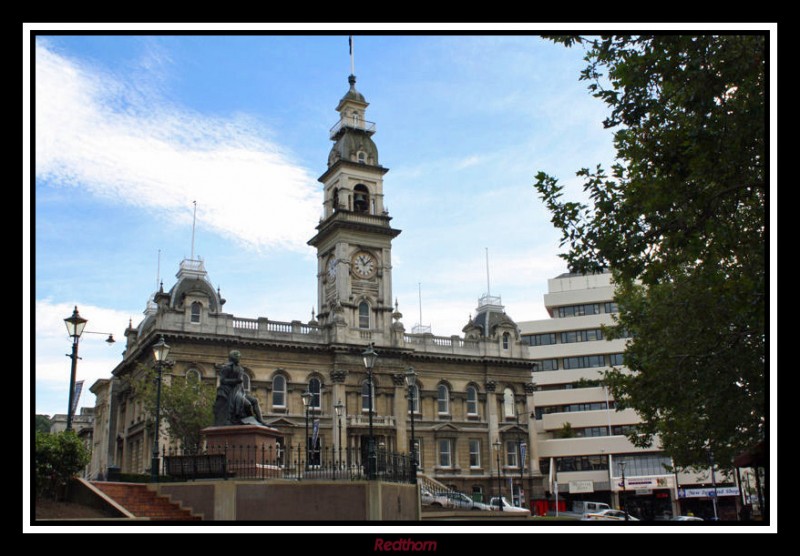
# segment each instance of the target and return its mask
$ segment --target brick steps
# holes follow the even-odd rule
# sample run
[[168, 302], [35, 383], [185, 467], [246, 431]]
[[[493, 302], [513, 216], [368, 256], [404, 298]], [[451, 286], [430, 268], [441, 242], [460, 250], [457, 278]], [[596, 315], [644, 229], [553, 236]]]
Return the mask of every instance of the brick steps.
[[167, 497], [157, 495], [154, 491], [149, 490], [145, 484], [126, 483], [94, 482], [92, 484], [113, 500], [137, 517], [145, 517], [154, 520], [187, 521], [200, 520], [200, 517], [192, 515], [190, 511], [182, 508], [177, 504], [169, 501]]

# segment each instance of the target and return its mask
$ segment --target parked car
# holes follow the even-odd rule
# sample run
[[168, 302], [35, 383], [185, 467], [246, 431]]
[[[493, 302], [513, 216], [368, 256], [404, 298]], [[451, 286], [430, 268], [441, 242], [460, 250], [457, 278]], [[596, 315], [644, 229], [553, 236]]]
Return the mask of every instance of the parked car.
[[490, 509], [486, 504], [475, 501], [464, 493], [452, 491], [446, 491], [434, 495], [431, 505], [458, 509], [485, 510]]
[[[609, 509], [607, 510], [603, 510], [598, 512], [585, 514], [581, 519], [581, 521], [626, 521], [626, 513], [621, 510]], [[628, 513], [627, 518], [628, 521], [638, 521], [640, 520], [629, 514]]]
[[421, 505], [431, 505], [434, 501], [434, 496], [429, 490], [425, 488], [421, 488]]
[[702, 518], [694, 516], [682, 515], [680, 516], [676, 516], [671, 519], [671, 521], [680, 521], [684, 522], [693, 521], [704, 521]]
[[[500, 502], [502, 506], [502, 511], [505, 512], [530, 515], [531, 513], [529, 509], [514, 506], [509, 503], [505, 497], [501, 497]], [[500, 507], [498, 504], [498, 497], [494, 497], [490, 499], [489, 508], [495, 511], [500, 511]]]

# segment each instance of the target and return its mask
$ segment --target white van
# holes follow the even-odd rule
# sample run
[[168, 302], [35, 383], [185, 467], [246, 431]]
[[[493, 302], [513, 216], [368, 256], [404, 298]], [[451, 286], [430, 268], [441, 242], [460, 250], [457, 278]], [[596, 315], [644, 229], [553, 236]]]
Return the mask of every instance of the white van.
[[603, 510], [611, 509], [609, 505], [605, 503], [600, 502], [586, 501], [573, 501], [573, 512], [575, 513], [586, 514], [599, 512]]

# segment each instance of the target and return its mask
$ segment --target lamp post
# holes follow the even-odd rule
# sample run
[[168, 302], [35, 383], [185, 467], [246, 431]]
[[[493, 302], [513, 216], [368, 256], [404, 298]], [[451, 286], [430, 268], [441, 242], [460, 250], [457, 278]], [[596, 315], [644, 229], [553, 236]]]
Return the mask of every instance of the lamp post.
[[501, 468], [500, 465], [500, 453], [501, 443], [499, 437], [493, 444], [496, 454], [497, 463], [498, 481], [498, 494], [497, 499], [498, 503], [499, 511], [503, 511], [502, 496]]
[[623, 495], [622, 500], [622, 504], [625, 517], [624, 518], [626, 522], [629, 521], [629, 518], [627, 510], [626, 481], [625, 483], [625, 469], [627, 462], [622, 461], [618, 463], [621, 470], [622, 484], [622, 489]]
[[155, 425], [153, 447], [151, 463], [151, 478], [152, 482], [158, 482], [159, 468], [159, 442], [160, 420], [160, 403], [163, 366], [169, 353], [170, 347], [166, 344], [162, 335], [158, 343], [153, 346], [153, 353], [156, 366], [156, 381], [157, 389]]
[[78, 346], [80, 337], [88, 321], [80, 316], [78, 312], [77, 306], [75, 306], [73, 313], [70, 317], [64, 319], [69, 336], [73, 339], [71, 355], [67, 355], [72, 358], [71, 365], [70, 384], [69, 389], [68, 408], [66, 430], [71, 431], [74, 412], [73, 406], [74, 402], [75, 387], [78, 355]]
[[405, 373], [405, 379], [408, 386], [409, 399], [411, 418], [411, 484], [417, 484], [417, 464], [416, 447], [414, 425], [415, 401], [415, 387], [417, 375], [415, 371], [412, 367], [408, 367]]
[[[517, 433], [518, 445], [518, 456], [520, 460], [519, 462], [520, 476], [519, 493], [518, 497], [519, 503], [519, 507], [523, 507], [523, 489], [524, 477], [525, 455], [523, 452], [523, 446], [526, 446], [523, 442], [523, 436], [522, 432], [518, 431]], [[519, 425], [519, 415], [516, 416], [518, 427]]]
[[76, 305], [72, 315], [64, 320], [69, 335], [73, 340], [72, 349], [72, 353], [66, 355], [71, 358], [71, 366], [68, 407], [66, 430], [73, 430], [72, 423], [76, 404], [75, 395], [75, 390], [77, 367], [79, 339], [83, 333], [109, 335], [105, 342], [110, 345], [115, 342], [112, 334], [104, 332], [93, 332], [84, 329], [88, 320], [81, 317], [78, 312]]
[[717, 499], [717, 488], [715, 478], [715, 466], [713, 452], [709, 446], [707, 449], [709, 464], [711, 471], [711, 475], [712, 485], [714, 492], [712, 500], [714, 516], [714, 521], [718, 520]]
[[[340, 400], [334, 405], [334, 409], [337, 417], [338, 439], [338, 463], [337, 467], [341, 469], [341, 450], [342, 446], [341, 429], [341, 418], [344, 410], [344, 406]], [[335, 479], [335, 472], [334, 477]]]
[[376, 455], [373, 428], [373, 379], [372, 374], [378, 355], [374, 350], [371, 342], [367, 349], [362, 354], [363, 362], [367, 371], [368, 383], [368, 413], [369, 425], [367, 475], [369, 480], [375, 478], [377, 460]]
[[309, 414], [309, 410], [311, 403], [312, 394], [308, 391], [305, 391], [301, 396], [302, 402], [304, 406], [305, 410], [305, 469], [308, 470], [309, 450], [308, 420]]

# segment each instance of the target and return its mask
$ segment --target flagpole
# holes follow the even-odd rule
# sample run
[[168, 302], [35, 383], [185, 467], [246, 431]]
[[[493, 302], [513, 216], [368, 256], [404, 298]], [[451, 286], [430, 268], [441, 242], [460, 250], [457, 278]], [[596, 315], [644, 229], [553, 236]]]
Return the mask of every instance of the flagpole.
[[196, 201], [193, 201], [194, 207], [193, 219], [192, 236], [191, 252], [191, 256], [190, 260], [194, 260], [195, 235], [196, 213]]

